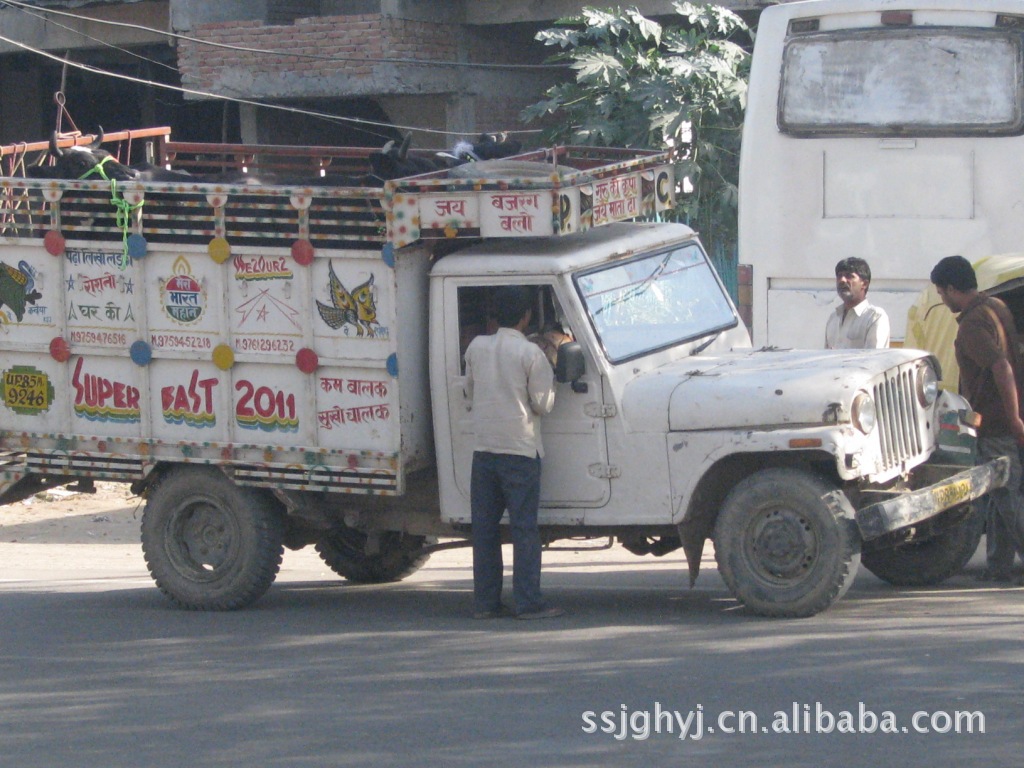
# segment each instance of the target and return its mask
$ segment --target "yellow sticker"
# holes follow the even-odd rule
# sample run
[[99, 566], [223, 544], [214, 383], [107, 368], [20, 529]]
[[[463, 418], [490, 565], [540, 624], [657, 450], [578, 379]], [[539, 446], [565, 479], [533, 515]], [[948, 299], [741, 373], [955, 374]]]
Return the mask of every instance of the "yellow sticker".
[[933, 489], [932, 494], [937, 505], [943, 508], [949, 508], [970, 499], [972, 485], [970, 479], [963, 479]]

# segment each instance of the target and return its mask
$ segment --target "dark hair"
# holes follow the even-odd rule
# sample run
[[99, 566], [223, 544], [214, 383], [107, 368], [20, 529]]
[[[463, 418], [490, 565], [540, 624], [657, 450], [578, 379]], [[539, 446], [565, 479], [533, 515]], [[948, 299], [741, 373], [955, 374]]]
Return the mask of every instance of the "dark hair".
[[960, 291], [967, 291], [976, 290], [978, 286], [976, 275], [972, 265], [964, 256], [955, 255], [942, 258], [931, 271], [930, 279], [933, 284], [941, 288], [951, 287]]
[[530, 288], [523, 286], [502, 286], [495, 291], [492, 297], [492, 304], [496, 320], [501, 327], [515, 327], [533, 305], [533, 292]]
[[849, 257], [837, 262], [834, 273], [838, 276], [842, 271], [858, 275], [865, 283], [870, 283], [871, 279], [871, 271], [869, 265], [864, 259], [857, 257]]

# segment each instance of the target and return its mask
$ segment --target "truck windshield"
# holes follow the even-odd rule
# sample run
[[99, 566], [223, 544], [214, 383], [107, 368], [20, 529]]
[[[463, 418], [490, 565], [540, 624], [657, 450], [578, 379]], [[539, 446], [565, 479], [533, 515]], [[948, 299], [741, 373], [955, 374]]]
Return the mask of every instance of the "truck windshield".
[[641, 355], [715, 333], [738, 324], [735, 312], [715, 273], [698, 244], [689, 244], [672, 250], [650, 254], [611, 266], [588, 271], [575, 276], [576, 285], [607, 358], [614, 363], [623, 362]]

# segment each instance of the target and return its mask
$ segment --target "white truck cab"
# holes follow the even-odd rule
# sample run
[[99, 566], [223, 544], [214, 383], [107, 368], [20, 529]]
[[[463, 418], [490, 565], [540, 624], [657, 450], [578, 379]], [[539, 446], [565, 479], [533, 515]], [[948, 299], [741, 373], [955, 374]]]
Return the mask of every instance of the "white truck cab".
[[[967, 404], [937, 391], [934, 360], [921, 352], [904, 350], [838, 352], [752, 349], [746, 332], [693, 232], [683, 225], [623, 223], [564, 238], [488, 241], [445, 257], [431, 271], [431, 383], [442, 518], [458, 526], [470, 523], [469, 480], [473, 442], [471, 407], [463, 392], [463, 352], [475, 333], [484, 332], [488, 294], [502, 284], [528, 285], [537, 288], [537, 334], [550, 322], [574, 340], [559, 348], [563, 356], [579, 356], [581, 373], [559, 381], [554, 412], [541, 421], [545, 446], [540, 522], [548, 537], [611, 534], [637, 554], [663, 554], [681, 545], [687, 552], [695, 579], [705, 538], [714, 538], [719, 565], [734, 592], [755, 611], [772, 615], [805, 615], [823, 609], [848, 588], [863, 548], [868, 566], [897, 584], [945, 578], [978, 546], [978, 526], [963, 510], [946, 516], [933, 503], [948, 492], [950, 498], [999, 480], [995, 468], [961, 471], [953, 481], [910, 495], [914, 475], [936, 479], [921, 466], [935, 450], [943, 411], [956, 416]], [[937, 522], [944, 537], [927, 547], [906, 529], [924, 530]]]

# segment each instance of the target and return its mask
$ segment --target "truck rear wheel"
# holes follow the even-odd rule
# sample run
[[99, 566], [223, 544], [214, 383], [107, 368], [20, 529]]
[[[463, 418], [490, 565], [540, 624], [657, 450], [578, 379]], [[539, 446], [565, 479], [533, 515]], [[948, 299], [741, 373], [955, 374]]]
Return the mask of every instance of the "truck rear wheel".
[[[879, 578], [895, 586], [930, 586], [938, 584], [962, 570], [977, 550], [984, 530], [984, 517], [977, 509], [972, 509], [959, 521], [929, 538], [910, 542], [890, 548], [865, 552], [862, 556], [862, 564]], [[945, 514], [962, 514], [962, 510], [951, 510]]]
[[367, 533], [348, 527], [341, 527], [333, 530], [316, 543], [315, 548], [321, 558], [335, 573], [354, 583], [383, 583], [399, 581], [413, 574], [429, 559], [429, 554], [420, 551], [428, 542], [427, 537], [402, 534], [397, 532], [385, 532], [381, 534], [372, 554], [367, 552]]
[[719, 570], [732, 594], [756, 614], [777, 617], [807, 617], [827, 609], [845, 593], [855, 577], [859, 563], [859, 541], [853, 521], [853, 509], [844, 495], [824, 480], [805, 472], [789, 469], [767, 469], [752, 475], [740, 482], [728, 496], [719, 514], [714, 533], [715, 552]]
[[245, 607], [263, 595], [274, 581], [282, 561], [284, 528], [281, 516], [272, 497], [256, 489], [239, 487], [217, 470], [205, 467], [175, 470], [159, 481], [149, 494], [142, 521], [142, 548], [148, 568], [161, 591], [180, 607], [196, 610], [230, 610]]

